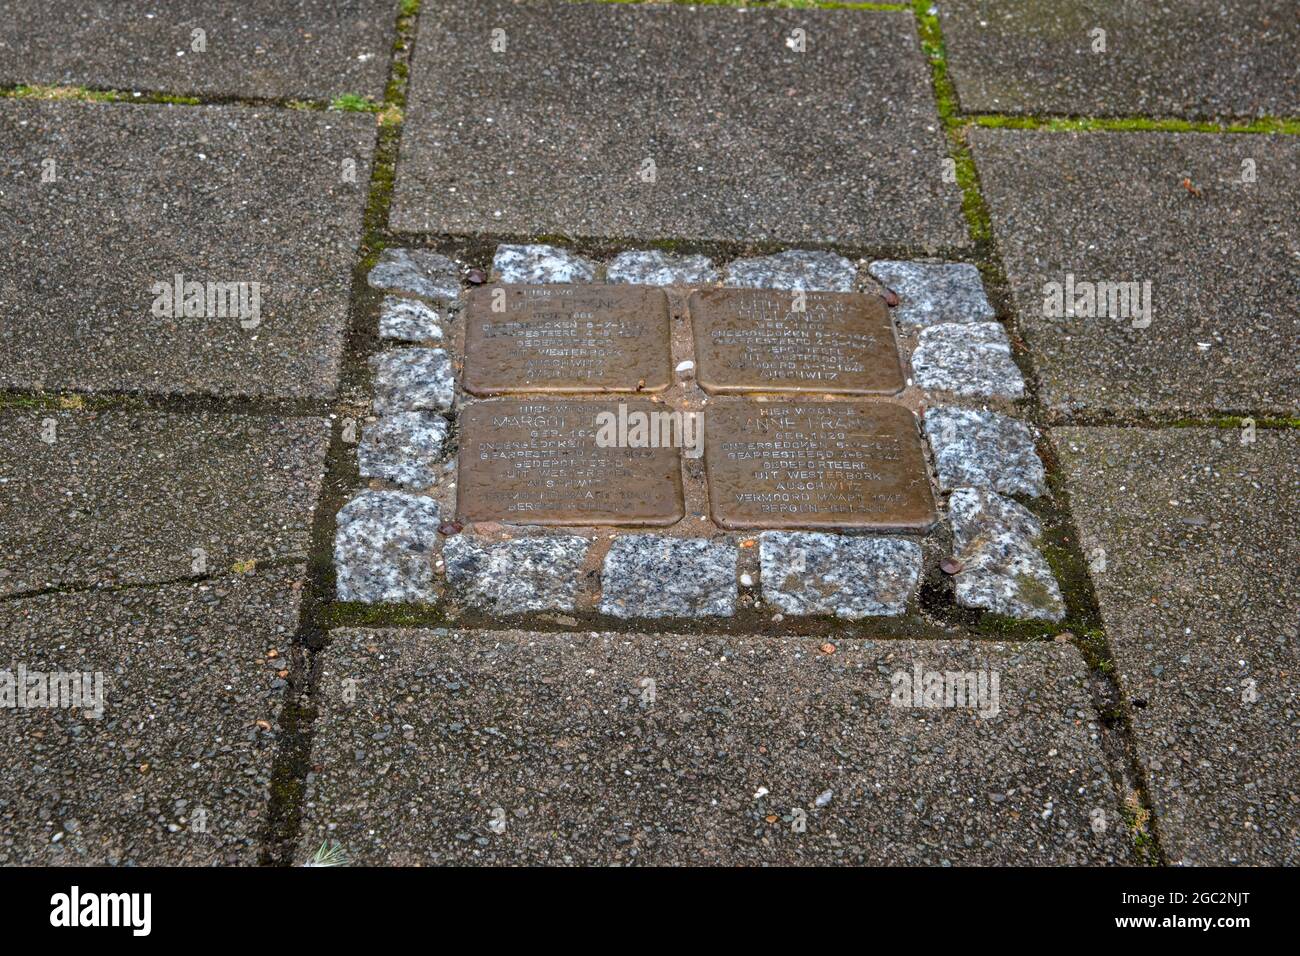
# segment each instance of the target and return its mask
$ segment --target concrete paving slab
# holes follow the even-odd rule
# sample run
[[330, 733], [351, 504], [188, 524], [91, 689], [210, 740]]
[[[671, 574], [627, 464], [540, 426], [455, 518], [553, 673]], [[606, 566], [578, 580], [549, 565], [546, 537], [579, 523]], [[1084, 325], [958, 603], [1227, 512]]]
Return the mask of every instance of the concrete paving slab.
[[[1071, 646], [944, 642], [843, 642], [829, 655], [815, 639], [368, 630], [334, 632], [324, 659], [300, 853], [304, 857], [331, 840], [360, 863], [604, 864], [1097, 863], [1132, 860], [1102, 759], [1082, 662]], [[909, 707], [916, 664], [924, 671], [986, 671], [985, 702], [991, 702], [992, 671], [999, 673], [997, 705], [986, 710]]]
[[[1157, 413], [1270, 412], [1293, 414], [1300, 405], [1300, 378], [1292, 357], [1300, 337], [1300, 278], [1295, 270], [1296, 209], [1300, 207], [1300, 140], [1290, 137], [1157, 133], [1059, 133], [977, 129], [970, 134], [976, 161], [1019, 316], [1041, 383], [1040, 398], [1053, 409], [1065, 412]], [[1086, 283], [1132, 283], [1127, 300], [1097, 285], [1090, 305]], [[1066, 303], [1075, 305], [1075, 315], [1056, 315]]]
[[739, 9], [714, 6], [448, 0], [422, 10], [391, 223], [403, 232], [539, 234], [636, 239], [676, 238], [955, 247], [968, 241], [957, 186], [942, 182], [946, 149], [932, 95], [931, 80], [909, 11]]
[[1108, 116], [1139, 115], [1202, 118], [1293, 116], [1300, 112], [1300, 24], [1291, 0], [1184, 0], [1169, 4], [1131, 3], [1100, 4], [1081, 0], [948, 0], [938, 5], [950, 69], [963, 111]]
[[[288, 398], [323, 398], [335, 390], [375, 129], [370, 115], [226, 107], [179, 107], [13, 100], [0, 100], [0, 139], [7, 147], [0, 174], [0, 389], [117, 390]], [[182, 296], [173, 294], [180, 275]]]
[[212, 96], [328, 99], [347, 93], [382, 98], [389, 66], [397, 11], [397, 0], [299, 0], [290, 4], [268, 0], [170, 0], [143, 4], [137, 0], [98, 0], [93, 4], [53, 3], [43, 0], [3, 0], [0, 4], [0, 85], [43, 84]]
[[309, 546], [309, 530], [322, 477], [329, 430], [326, 420], [194, 414], [11, 410], [0, 412], [0, 596], [55, 587], [168, 581], [204, 574], [227, 574], [235, 562], [305, 557]]
[[46, 683], [48, 674], [89, 674], [83, 687], [102, 689], [102, 710], [34, 705], [34, 694], [5, 714], [0, 748], [0, 865], [255, 865], [266, 814], [288, 651], [297, 623], [301, 565], [211, 582], [44, 596], [0, 602], [0, 682], [21, 667], [29, 688]]
[[1122, 685], [1130, 704], [1139, 758], [1145, 767], [1163, 847], [1171, 862], [1186, 864], [1296, 865], [1300, 860], [1300, 773], [1296, 763], [1298, 598], [1295, 573], [1300, 553], [1300, 431], [1258, 429], [1253, 443], [1243, 444], [1241, 430], [1065, 428], [1052, 433], [1068, 477], [1068, 487]]

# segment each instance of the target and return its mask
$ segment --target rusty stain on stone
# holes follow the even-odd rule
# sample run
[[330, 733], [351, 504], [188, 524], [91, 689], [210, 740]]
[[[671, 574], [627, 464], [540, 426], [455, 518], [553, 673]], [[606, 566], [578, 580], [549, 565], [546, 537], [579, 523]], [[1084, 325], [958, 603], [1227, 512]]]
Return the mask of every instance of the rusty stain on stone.
[[[461, 521], [496, 521], [540, 525], [671, 525], [685, 514], [679, 452], [675, 447], [603, 447], [596, 442], [602, 425], [601, 413], [611, 413], [617, 422], [622, 404], [629, 414], [664, 410], [650, 401], [587, 401], [505, 399], [470, 403], [460, 417], [460, 451], [458, 461], [457, 514]], [[628, 445], [639, 439], [630, 431]]]
[[710, 404], [705, 414], [705, 461], [711, 516], [723, 528], [838, 528], [913, 531], [927, 531], [938, 518], [915, 418], [905, 407], [887, 403], [752, 402], [725, 398]]
[[905, 385], [892, 319], [880, 296], [823, 292], [796, 292], [755, 289], [713, 289], [694, 292], [689, 300], [699, 384], [709, 393], [760, 392], [809, 392], [839, 394], [897, 394]]
[[466, 333], [463, 386], [471, 395], [486, 396], [514, 393], [655, 392], [667, 388], [671, 381], [670, 318], [668, 300], [662, 289], [627, 285], [570, 284], [493, 284], [470, 290], [465, 311]]

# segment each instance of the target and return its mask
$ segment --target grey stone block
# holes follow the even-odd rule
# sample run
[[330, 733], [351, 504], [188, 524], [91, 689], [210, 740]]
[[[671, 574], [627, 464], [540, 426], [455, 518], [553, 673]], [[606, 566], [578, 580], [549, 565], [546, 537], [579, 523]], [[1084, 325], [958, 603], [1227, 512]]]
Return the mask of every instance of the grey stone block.
[[338, 600], [370, 603], [435, 602], [436, 594], [433, 585], [433, 554], [438, 542], [439, 508], [434, 499], [395, 491], [364, 491], [347, 503], [338, 513], [334, 552]]
[[993, 319], [996, 314], [988, 300], [979, 271], [974, 265], [963, 263], [941, 263], [881, 260], [869, 264], [870, 274], [899, 297], [899, 305], [891, 311], [897, 322], [906, 325], [927, 326], [940, 323], [984, 322]]
[[661, 286], [674, 285], [693, 286], [717, 282], [718, 274], [710, 259], [702, 255], [675, 255], [656, 250], [630, 251], [621, 253], [612, 260], [607, 269], [606, 281], [613, 283], [622, 283]]
[[920, 575], [922, 556], [918, 543], [897, 538], [869, 538], [820, 533], [765, 531], [759, 535], [762, 590], [764, 600], [789, 615], [831, 614], [851, 620], [874, 616], [902, 614], [915, 591]]
[[449, 427], [445, 419], [436, 414], [422, 411], [393, 412], [365, 425], [358, 449], [358, 466], [362, 477], [382, 478], [416, 490], [428, 487], [433, 483]]
[[1035, 544], [1042, 534], [1041, 524], [1030, 512], [1016, 502], [983, 489], [962, 488], [953, 492], [948, 502], [954, 538], [955, 556], [962, 566], [953, 577], [958, 604], [966, 607], [980, 608], [1010, 617], [1056, 621], [1063, 620], [1065, 609], [1058, 585], [1050, 568]]
[[479, 540], [459, 533], [446, 539], [443, 549], [447, 578], [459, 598], [472, 606], [481, 607], [501, 615], [519, 614], [537, 611], [572, 611], [581, 579], [581, 567], [592, 542], [584, 537], [568, 535], [528, 537], [496, 542]]
[[737, 590], [736, 570], [737, 550], [733, 543], [647, 534], [633, 534], [616, 537], [604, 560], [600, 612], [622, 618], [703, 617], [733, 615]]
[[995, 322], [961, 324], [948, 323], [931, 326], [922, 330], [911, 360], [915, 383], [921, 388], [949, 392], [960, 396], [1021, 398], [1024, 393], [1023, 377], [1011, 356], [1010, 343], [1001, 325]]
[[414, 296], [439, 302], [458, 300], [461, 289], [459, 268], [454, 261], [438, 253], [422, 249], [389, 247], [383, 250], [380, 259], [368, 274], [367, 281], [372, 287], [382, 291]]
[[962, 486], [984, 488], [1006, 495], [1041, 496], [1045, 490], [1045, 469], [1036, 451], [1034, 436], [1027, 424], [998, 412], [952, 407], [932, 407], [925, 412], [925, 429], [932, 447], [941, 487], [948, 492]]
[[856, 275], [856, 267], [851, 261], [833, 253], [802, 250], [789, 250], [767, 256], [734, 260], [727, 266], [725, 286], [737, 287], [816, 291], [852, 292]]
[[381, 415], [397, 411], [449, 411], [453, 405], [455, 392], [454, 374], [450, 359], [444, 349], [411, 347], [386, 351], [372, 357], [370, 362], [374, 372], [374, 410]]
[[503, 244], [498, 246], [494, 256], [493, 269], [498, 282], [532, 284], [592, 282], [595, 278], [597, 268], [595, 263], [567, 250], [544, 244], [518, 245]]
[[379, 333], [381, 338], [411, 342], [438, 341], [444, 338], [439, 313], [419, 300], [386, 296], [381, 303], [379, 319]]

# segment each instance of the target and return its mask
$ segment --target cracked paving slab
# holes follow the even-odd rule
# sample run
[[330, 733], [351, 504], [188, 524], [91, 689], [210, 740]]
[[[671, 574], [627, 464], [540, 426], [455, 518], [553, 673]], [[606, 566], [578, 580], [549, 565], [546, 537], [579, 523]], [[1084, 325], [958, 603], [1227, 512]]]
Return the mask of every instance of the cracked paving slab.
[[304, 559], [310, 545], [310, 526], [322, 479], [330, 426], [324, 419], [139, 412], [34, 411], [0, 410], [0, 596], [47, 588], [170, 581], [205, 574], [226, 574], [235, 562]]
[[72, 594], [55, 594], [0, 602], [0, 667], [44, 674], [75, 672], [102, 676], [87, 682], [102, 689], [102, 708], [19, 707], [5, 715], [5, 733], [0, 738], [0, 865], [255, 865], [267, 812], [289, 651], [297, 625], [303, 566], [292, 566], [212, 581]]
[[[375, 137], [373, 116], [226, 106], [167, 106], [0, 99], [0, 142], [6, 143], [6, 175], [0, 193], [0, 388], [101, 391], [297, 399], [329, 398], [336, 392], [352, 277]], [[355, 162], [356, 177], [344, 175], [344, 160]], [[236, 303], [225, 284], [233, 284], [242, 292]], [[180, 276], [182, 302], [171, 292]]]
[[[846, 640], [832, 656], [818, 652], [819, 639], [446, 631], [336, 630], [322, 665], [319, 705], [299, 853], [304, 858], [328, 839], [360, 864], [747, 864], [1132, 863], [1102, 754], [1083, 661], [1070, 645]], [[977, 671], [998, 674], [998, 712], [903, 706], [902, 686], [913, 679], [917, 665], [924, 672]]]

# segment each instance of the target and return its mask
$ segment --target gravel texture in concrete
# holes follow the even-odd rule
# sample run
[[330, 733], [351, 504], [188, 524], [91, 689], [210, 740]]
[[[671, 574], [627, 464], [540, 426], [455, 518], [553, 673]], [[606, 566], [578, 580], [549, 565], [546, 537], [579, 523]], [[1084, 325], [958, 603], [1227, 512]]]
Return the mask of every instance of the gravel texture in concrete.
[[1052, 431], [1123, 689], [1130, 705], [1138, 755], [1146, 773], [1162, 845], [1171, 862], [1183, 864], [1296, 866], [1300, 861], [1300, 772], [1296, 762], [1298, 625], [1300, 612], [1295, 573], [1300, 556], [1300, 431], [1258, 429], [1249, 444], [1243, 429], [1163, 429], [1064, 428]]
[[[0, 388], [67, 390], [140, 390], [160, 393], [319, 399], [334, 395], [375, 132], [373, 116], [227, 106], [182, 107], [0, 99], [0, 139], [6, 150], [4, 185], [0, 192]], [[242, 284], [244, 296], [236, 303], [222, 284]], [[355, 182], [343, 176], [344, 160], [356, 163]], [[183, 302], [171, 293], [180, 277]]]
[[30, 0], [6, 0], [0, 7], [0, 85], [30, 83], [229, 97], [331, 99], [344, 93], [382, 98], [390, 61], [396, 18], [397, 0], [296, 0], [292, 4], [270, 0], [168, 0], [164, 3], [142, 3], [137, 0], [97, 0], [92, 4]]
[[[300, 854], [334, 840], [358, 863], [749, 864], [1131, 863], [1127, 836], [1103, 760], [1083, 662], [1070, 645], [844, 640], [828, 655], [818, 639], [490, 632], [336, 631], [324, 658]], [[912, 706], [917, 673], [985, 673], [985, 708]]]
[[1300, 112], [1300, 22], [1292, 0], [1180, 0], [1176, 3], [1095, 3], [1081, 0], [946, 0], [938, 5], [949, 65], [963, 111], [1027, 114], [1212, 118], [1294, 116]]
[[0, 745], [0, 865], [255, 865], [266, 814], [290, 647], [297, 624], [303, 566], [291, 566], [204, 582], [43, 596], [0, 602], [0, 669], [43, 674], [87, 674], [81, 687], [102, 689], [102, 709], [77, 707], [16, 707], [5, 714]]
[[103, 585], [169, 581], [199, 575], [228, 573], [234, 563], [305, 557], [310, 544], [310, 526], [322, 478], [329, 430], [324, 419], [140, 412], [37, 411], [12, 409], [0, 412], [0, 595], [75, 585]]
[[946, 149], [913, 16], [905, 11], [739, 9], [717, 6], [446, 0], [422, 9], [392, 215], [393, 228], [406, 232], [548, 234], [630, 240], [663, 238], [895, 244], [938, 249], [967, 244], [957, 185], [943, 182]]
[[[974, 129], [970, 139], [1019, 315], [1019, 327], [1031, 348], [1044, 402], [1055, 410], [1156, 413], [1276, 411], [1294, 415], [1300, 406], [1300, 387], [1293, 357], [1300, 338], [1300, 279], [1295, 259], [1298, 237], [1295, 212], [1300, 206], [1300, 140], [1292, 136], [1151, 133], [1061, 133]], [[1134, 283], [1127, 311], [1119, 294], [1089, 310], [1086, 283]], [[1076, 315], [1053, 316], [1069, 282], [1074, 283]], [[1151, 305], [1145, 316], [1132, 305]]]

